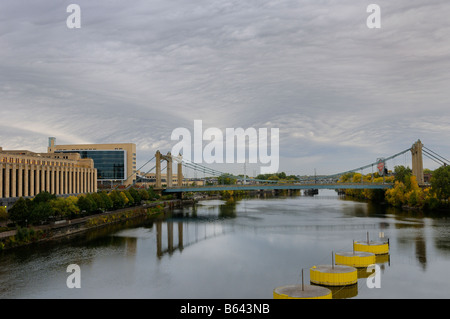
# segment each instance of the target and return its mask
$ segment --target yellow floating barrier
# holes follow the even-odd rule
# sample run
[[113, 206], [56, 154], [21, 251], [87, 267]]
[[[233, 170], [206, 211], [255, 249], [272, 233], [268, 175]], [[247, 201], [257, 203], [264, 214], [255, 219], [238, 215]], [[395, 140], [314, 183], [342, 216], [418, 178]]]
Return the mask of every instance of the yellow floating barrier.
[[357, 283], [357, 269], [353, 267], [349, 266], [341, 265], [317, 265], [310, 268], [310, 279], [311, 283], [320, 285], [331, 286], [344, 286], [351, 285]]
[[379, 242], [371, 241], [359, 242], [355, 241], [353, 245], [353, 249], [356, 251], [374, 253], [372, 254], [379, 255], [388, 254], [389, 252], [389, 243], [387, 242]]
[[276, 299], [332, 299], [332, 293], [330, 289], [324, 287], [308, 285], [289, 285], [285, 286], [279, 287], [273, 290], [273, 298]]
[[339, 252], [335, 253], [335, 260], [336, 264], [351, 266], [356, 268], [367, 267], [372, 264], [375, 264], [376, 259], [376, 255], [374, 253], [358, 251], [352, 252]]

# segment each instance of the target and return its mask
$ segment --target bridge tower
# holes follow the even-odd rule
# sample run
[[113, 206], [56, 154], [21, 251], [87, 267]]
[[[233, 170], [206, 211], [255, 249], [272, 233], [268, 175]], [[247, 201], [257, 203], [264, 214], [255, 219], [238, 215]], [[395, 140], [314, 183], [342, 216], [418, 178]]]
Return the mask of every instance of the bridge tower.
[[[156, 168], [155, 166], [156, 171], [155, 176], [156, 174], [156, 181], [155, 188], [162, 188], [161, 175], [161, 161], [163, 160], [167, 161], [167, 166], [166, 171], [167, 169], [166, 183], [167, 187], [172, 187], [173, 174], [172, 171], [173, 158], [170, 152], [167, 153], [167, 155], [162, 155], [159, 150], [155, 153], [156, 164]], [[177, 171], [178, 181], [177, 185], [182, 186], [183, 177], [182, 172], [182, 168], [181, 155], [179, 155], [180, 161], [176, 156], [175, 158], [178, 163]]]
[[417, 182], [419, 185], [424, 183], [423, 163], [422, 152], [423, 145], [419, 138], [419, 140], [415, 143], [413, 144], [411, 148], [412, 160], [412, 173], [415, 177], [416, 175]]
[[172, 157], [170, 151], [166, 156], [162, 156], [163, 159], [167, 161], [167, 165], [166, 169], [167, 173], [166, 178], [166, 183], [167, 187], [172, 187], [172, 182], [173, 178], [172, 173]]
[[162, 156], [159, 150], [158, 150], [155, 155], [156, 163], [155, 170], [156, 168], [155, 175], [156, 180], [155, 184], [156, 189], [157, 188], [161, 188], [161, 158]]
[[179, 158], [177, 166], [177, 186], [182, 186], [183, 184], [183, 177], [182, 168], [181, 153], [178, 158]]

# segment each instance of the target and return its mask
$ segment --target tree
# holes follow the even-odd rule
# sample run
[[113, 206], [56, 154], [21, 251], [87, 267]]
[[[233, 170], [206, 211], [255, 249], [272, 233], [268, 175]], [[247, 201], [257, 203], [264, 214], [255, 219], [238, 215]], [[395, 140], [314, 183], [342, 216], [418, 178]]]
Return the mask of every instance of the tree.
[[103, 211], [107, 208], [105, 208], [106, 205], [102, 196], [98, 193], [93, 193], [91, 194], [90, 195], [91, 199], [94, 201], [96, 206], [97, 210], [102, 211]]
[[30, 213], [28, 221], [33, 224], [36, 224], [47, 221], [53, 213], [52, 212], [52, 207], [51, 207], [49, 202], [44, 202], [44, 201], [36, 203], [33, 202], [32, 209]]
[[407, 190], [406, 186], [401, 182], [396, 181], [393, 188], [387, 190], [385, 196], [388, 203], [393, 206], [400, 207], [406, 202], [405, 197]]
[[129, 201], [130, 201], [126, 194], [123, 192], [119, 192], [119, 196], [121, 197], [123, 202], [123, 206], [124, 206], [128, 205]]
[[408, 189], [410, 186], [410, 178], [412, 175], [412, 170], [408, 167], [407, 167], [400, 165], [401, 166], [396, 166], [394, 167], [395, 181], [397, 181], [403, 183]]
[[284, 172], [280, 172], [282, 173], [278, 173], [277, 175], [279, 178], [280, 179], [286, 179], [286, 173]]
[[80, 210], [80, 212], [87, 214], [91, 214], [96, 208], [95, 202], [90, 198], [88, 196], [84, 196], [82, 195], [78, 198], [77, 205]]
[[433, 210], [440, 208], [442, 205], [442, 201], [436, 197], [438, 196], [433, 192], [431, 188], [425, 188], [424, 191], [424, 198], [425, 196], [424, 205], [424, 209]]
[[27, 201], [24, 198], [20, 197], [9, 210], [9, 212], [8, 212], [10, 220], [17, 224], [22, 226], [31, 221], [29, 220], [30, 214], [30, 208]]
[[135, 205], [140, 204], [140, 203], [142, 199], [140, 194], [141, 193], [136, 190], [136, 189], [132, 187], [132, 188], [129, 189], [129, 192], [134, 201], [134, 203]]
[[41, 202], [49, 202], [54, 199], [56, 199], [56, 195], [50, 193], [46, 191], [43, 191], [36, 195], [33, 199], [33, 203], [37, 204]]
[[405, 194], [405, 198], [409, 206], [414, 207], [418, 207], [422, 208], [424, 206], [425, 200], [424, 192], [423, 191], [419, 186], [417, 182], [416, 176], [412, 175], [411, 177], [410, 175], [410, 190], [409, 192]]
[[93, 213], [99, 211], [100, 208], [97, 205], [97, 203], [94, 198], [92, 193], [88, 193], [85, 195], [88, 200], [90, 201], [91, 205], [91, 209], [90, 213]]
[[4, 206], [0, 206], [0, 222], [6, 222], [8, 219], [8, 214], [6, 208]]
[[102, 191], [102, 192], [98, 194], [101, 196], [103, 201], [105, 211], [106, 210], [111, 210], [113, 208], [113, 204], [110, 197], [108, 195], [106, 191]]
[[149, 193], [149, 198], [150, 200], [154, 200], [156, 197], [156, 195], [152, 187], [150, 187], [147, 189], [148, 195]]
[[348, 173], [347, 173], [341, 176], [339, 181], [343, 183], [347, 183], [351, 181], [353, 178], [354, 173], [350, 173], [352, 172]]
[[50, 206], [52, 211], [52, 215], [56, 218], [54, 219], [59, 219], [65, 216], [65, 207], [64, 199], [62, 198], [58, 198], [51, 200], [49, 203]]
[[66, 198], [64, 198], [60, 197], [50, 201], [49, 204], [52, 210], [52, 214], [56, 219], [70, 217], [75, 217], [80, 212], [80, 208], [77, 205], [77, 198], [73, 196], [70, 197]]
[[78, 198], [74, 196], [70, 196], [66, 198], [65, 197], [66, 207], [66, 214], [70, 215], [70, 217], [74, 217], [78, 215], [80, 212], [80, 210], [77, 204], [78, 200]]
[[438, 199], [442, 199], [447, 200], [450, 198], [450, 166], [441, 166], [440, 168], [436, 169], [433, 173], [433, 175], [430, 182], [431, 184], [432, 191], [437, 195]]
[[236, 184], [236, 177], [235, 179], [232, 175], [224, 174], [223, 174], [218, 177], [218, 184], [221, 185], [229, 185]]
[[141, 200], [144, 200], [145, 201], [150, 199], [150, 196], [148, 192], [144, 189], [140, 189], [139, 192], [139, 194], [141, 198]]
[[126, 197], [125, 195], [125, 199], [119, 194], [123, 194], [122, 193], [116, 190], [113, 190], [109, 195], [110, 198], [113, 205], [113, 208], [116, 209], [122, 208], [125, 206], [126, 202], [125, 201]]

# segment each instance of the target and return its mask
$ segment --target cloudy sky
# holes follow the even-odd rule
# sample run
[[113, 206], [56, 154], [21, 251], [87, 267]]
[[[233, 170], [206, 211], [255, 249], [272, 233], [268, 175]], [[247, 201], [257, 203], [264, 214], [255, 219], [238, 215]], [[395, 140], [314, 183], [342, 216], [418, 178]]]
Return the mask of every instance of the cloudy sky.
[[[294, 174], [329, 174], [352, 169], [407, 149], [418, 139], [435, 152], [449, 159], [450, 114], [450, 2], [446, 0], [357, 1], [353, 0], [107, 0], [75, 0], [67, 1], [45, 0], [1, 0], [0, 6], [0, 145], [5, 149], [27, 149], [38, 152], [46, 150], [48, 136], [56, 137], [57, 144], [134, 142], [137, 146], [138, 166], [152, 157], [157, 149], [166, 154], [176, 142], [170, 138], [174, 128], [183, 127], [193, 131], [194, 120], [203, 120], [203, 128], [280, 128], [279, 171]], [[366, 26], [367, 5], [377, 3], [381, 9], [381, 29], [371, 29]], [[73, 2], [81, 7], [81, 29], [67, 28], [67, 8]], [[398, 158], [391, 165], [410, 165], [410, 154]], [[242, 170], [242, 163], [220, 169], [234, 172]], [[436, 168], [435, 162], [425, 160], [425, 167]], [[252, 166], [246, 173], [259, 173], [258, 166]]]

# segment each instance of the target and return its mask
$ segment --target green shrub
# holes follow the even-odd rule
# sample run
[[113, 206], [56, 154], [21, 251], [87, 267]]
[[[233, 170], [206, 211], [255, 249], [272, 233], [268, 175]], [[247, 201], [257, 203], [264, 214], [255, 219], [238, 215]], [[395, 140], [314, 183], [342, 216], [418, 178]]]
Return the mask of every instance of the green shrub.
[[6, 208], [4, 206], [0, 206], [0, 222], [6, 222], [8, 219], [8, 214]]

